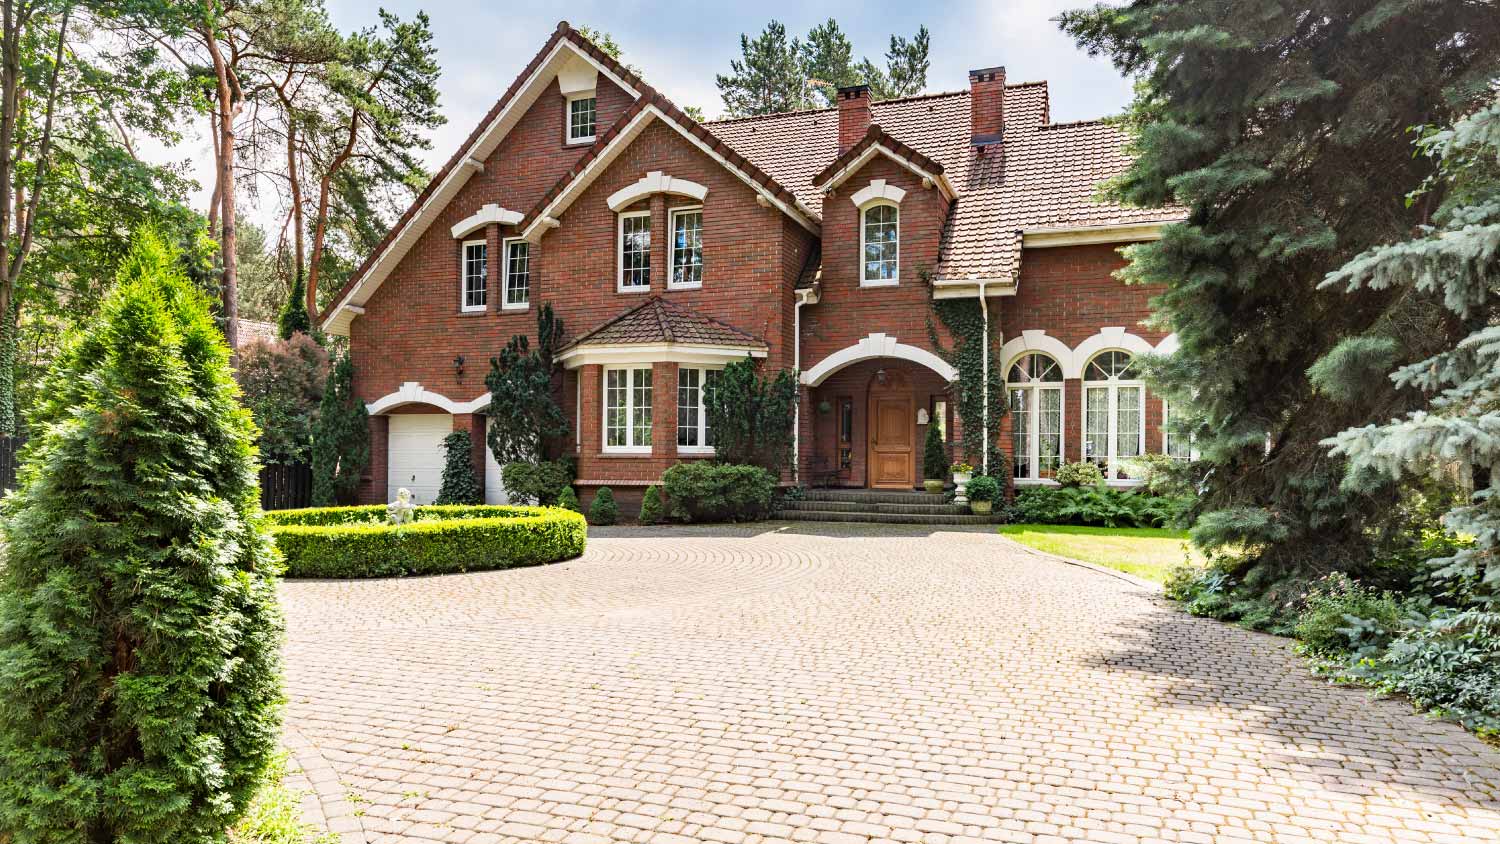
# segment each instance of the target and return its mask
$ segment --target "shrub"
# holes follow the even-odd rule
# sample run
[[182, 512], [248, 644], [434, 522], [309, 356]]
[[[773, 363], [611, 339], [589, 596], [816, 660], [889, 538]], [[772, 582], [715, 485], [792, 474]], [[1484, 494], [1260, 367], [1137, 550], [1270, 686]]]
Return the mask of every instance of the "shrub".
[[498, 355], [490, 359], [491, 368], [485, 380], [492, 399], [484, 412], [490, 421], [486, 442], [495, 458], [502, 465], [518, 462], [542, 462], [548, 452], [548, 445], [569, 434], [568, 421], [557, 401], [555, 350], [562, 340], [564, 329], [562, 321], [556, 318], [550, 305], [544, 305], [537, 312], [537, 348], [532, 350], [526, 334], [515, 335]]
[[1176, 522], [1189, 503], [1187, 499], [1170, 498], [1101, 486], [1083, 487], [1031, 487], [1020, 490], [1015, 497], [1014, 516], [1021, 521], [1048, 524], [1070, 524], [1112, 527], [1164, 527]]
[[315, 505], [328, 506], [351, 500], [357, 491], [361, 475], [370, 458], [370, 441], [368, 416], [364, 402], [355, 395], [353, 388], [354, 367], [349, 352], [344, 352], [333, 365], [327, 380], [313, 433], [312, 464], [314, 482], [312, 500]]
[[482, 504], [484, 498], [482, 485], [473, 467], [473, 443], [470, 433], [465, 430], [456, 430], [444, 438], [445, 462], [440, 490], [435, 503], [440, 505], [463, 504]]
[[966, 488], [966, 495], [972, 501], [986, 502], [985, 501], [993, 502], [1000, 496], [1001, 488], [999, 482], [992, 476], [978, 476], [971, 479]]
[[575, 512], [582, 513], [582, 508], [576, 493], [571, 485], [564, 488], [562, 492], [559, 494], [556, 506]]
[[704, 462], [675, 464], [663, 474], [663, 486], [674, 518], [687, 522], [737, 521], [762, 519], [769, 512], [776, 485], [776, 478], [771, 472], [756, 466], [719, 464]]
[[1081, 461], [1060, 465], [1056, 472], [1056, 479], [1059, 485], [1064, 488], [1090, 487], [1104, 484], [1104, 478], [1101, 470], [1096, 464], [1086, 461]]
[[327, 508], [311, 511], [284, 511], [268, 514], [272, 535], [285, 558], [289, 577], [363, 578], [437, 574], [505, 568], [546, 563], [578, 556], [586, 546], [586, 526], [581, 515], [556, 508], [518, 507], [419, 507], [416, 522], [402, 526], [389, 525], [382, 517], [383, 508], [377, 507]]
[[1293, 630], [1295, 636], [1300, 639], [1308, 652], [1321, 657], [1337, 657], [1364, 652], [1370, 648], [1381, 649], [1388, 643], [1401, 624], [1402, 610], [1392, 593], [1379, 593], [1356, 584], [1346, 574], [1334, 573], [1317, 582], [1309, 591], [1304, 608], [1297, 618]]
[[662, 505], [660, 491], [656, 485], [651, 485], [646, 490], [643, 497], [639, 517], [640, 523], [644, 525], [656, 525], [662, 520]]
[[1476, 609], [1439, 608], [1430, 618], [1420, 619], [1392, 642], [1376, 666], [1381, 675], [1378, 685], [1388, 691], [1404, 694], [1420, 707], [1432, 709], [1486, 735], [1500, 736], [1500, 613]]
[[260, 431], [258, 442], [261, 460], [268, 464], [307, 464], [311, 458], [315, 423], [329, 375], [329, 357], [325, 350], [306, 333], [297, 333], [288, 340], [254, 341], [242, 345], [234, 375], [242, 390], [242, 401], [251, 412]]
[[759, 466], [777, 473], [787, 465], [791, 458], [794, 416], [798, 393], [797, 380], [790, 370], [780, 370], [772, 379], [758, 375], [756, 362], [749, 357], [726, 365], [717, 378], [705, 391], [704, 402], [707, 419], [714, 433], [716, 453], [725, 463]]
[[934, 421], [928, 424], [924, 448], [923, 469], [924, 478], [930, 480], [947, 480], [949, 469], [947, 452], [938, 424]]
[[281, 616], [277, 605], [275, 552], [259, 518], [251, 413], [238, 406], [227, 346], [211, 315], [212, 304], [181, 275], [178, 259], [152, 234], [142, 234], [120, 265], [117, 288], [57, 360], [32, 419], [34, 436], [23, 452], [20, 488], [4, 500], [5, 563], [0, 568], [0, 829], [25, 842], [129, 841], [138, 844], [219, 841], [248, 805], [276, 751], [279, 736]]
[[557, 504], [562, 493], [572, 483], [574, 470], [572, 462], [565, 460], [534, 463], [521, 461], [506, 464], [502, 470], [502, 482], [509, 496], [517, 502], [548, 506]]
[[591, 504], [588, 516], [588, 520], [590, 524], [607, 526], [616, 524], [619, 516], [618, 508], [613, 496], [612, 490], [608, 486], [599, 488]]

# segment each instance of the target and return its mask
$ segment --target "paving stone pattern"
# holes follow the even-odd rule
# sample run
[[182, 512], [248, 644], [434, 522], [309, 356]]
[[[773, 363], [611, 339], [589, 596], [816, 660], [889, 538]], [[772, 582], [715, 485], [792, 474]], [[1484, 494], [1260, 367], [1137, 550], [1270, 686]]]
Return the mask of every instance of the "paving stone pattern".
[[1500, 754], [1453, 726], [1414, 715], [1406, 704], [1324, 684], [1309, 675], [1284, 641], [1182, 614], [1147, 588], [1088, 569], [1027, 554], [984, 529], [770, 523], [741, 528], [595, 529], [583, 559], [544, 568], [407, 580], [287, 582], [290, 747], [319, 815], [349, 844], [396, 842], [758, 843], [963, 842], [1490, 842], [1500, 840]]

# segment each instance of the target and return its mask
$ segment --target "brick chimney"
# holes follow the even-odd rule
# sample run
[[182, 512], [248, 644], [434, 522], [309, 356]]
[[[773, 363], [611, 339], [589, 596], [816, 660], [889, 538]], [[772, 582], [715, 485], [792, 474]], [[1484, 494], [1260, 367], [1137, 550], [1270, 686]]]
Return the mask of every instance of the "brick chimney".
[[869, 85], [856, 85], [837, 89], [837, 94], [839, 123], [838, 148], [841, 154], [860, 141], [865, 135], [871, 122]]
[[1000, 142], [1002, 137], [1004, 124], [1004, 96], [1006, 80], [1006, 69], [1002, 66], [969, 71], [971, 91], [971, 144], [977, 146]]

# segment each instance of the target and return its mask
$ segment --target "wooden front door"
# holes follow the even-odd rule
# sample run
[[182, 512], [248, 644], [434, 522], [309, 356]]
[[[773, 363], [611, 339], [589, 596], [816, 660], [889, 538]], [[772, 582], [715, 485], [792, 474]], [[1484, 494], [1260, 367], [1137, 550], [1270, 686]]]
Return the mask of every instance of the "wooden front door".
[[870, 397], [869, 431], [869, 484], [872, 488], [911, 489], [914, 485], [914, 412], [912, 395], [908, 392], [899, 395], [873, 390]]

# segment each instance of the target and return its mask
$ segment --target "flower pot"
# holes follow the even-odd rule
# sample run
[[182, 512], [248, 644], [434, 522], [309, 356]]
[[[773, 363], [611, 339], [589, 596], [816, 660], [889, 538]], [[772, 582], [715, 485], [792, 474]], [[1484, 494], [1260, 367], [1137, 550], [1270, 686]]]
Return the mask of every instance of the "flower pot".
[[970, 508], [972, 513], [978, 515], [989, 515], [992, 511], [993, 501], [970, 501]]
[[939, 479], [926, 479], [923, 483], [926, 492], [930, 494], [940, 494], [944, 491], [945, 483]]
[[955, 472], [953, 475], [953, 480], [956, 484], [965, 485], [972, 479], [972, 473], [962, 472]]

